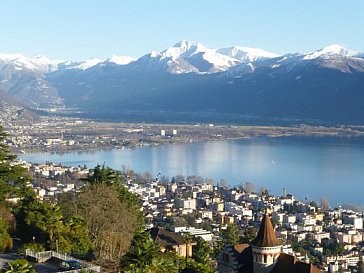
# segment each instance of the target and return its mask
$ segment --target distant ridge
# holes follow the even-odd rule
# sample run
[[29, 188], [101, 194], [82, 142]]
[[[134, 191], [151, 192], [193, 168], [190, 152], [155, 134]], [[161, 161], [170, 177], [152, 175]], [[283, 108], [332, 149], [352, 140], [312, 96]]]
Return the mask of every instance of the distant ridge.
[[193, 121], [197, 120], [229, 122], [259, 121], [264, 123], [323, 123], [364, 124], [364, 54], [336, 45], [332, 45], [307, 53], [289, 53], [281, 56], [261, 49], [239, 46], [235, 46], [218, 49], [208, 48], [200, 43], [183, 40], [160, 52], [152, 52], [137, 59], [126, 56], [112, 56], [104, 60], [94, 58], [84, 61], [75, 62], [71, 61], [50, 60], [42, 56], [27, 58], [20, 54], [0, 54], [0, 89], [29, 107], [36, 109], [58, 109], [66, 107], [76, 108], [85, 114], [97, 117], [119, 117], [143, 120], [148, 119], [162, 121], [185, 120]]

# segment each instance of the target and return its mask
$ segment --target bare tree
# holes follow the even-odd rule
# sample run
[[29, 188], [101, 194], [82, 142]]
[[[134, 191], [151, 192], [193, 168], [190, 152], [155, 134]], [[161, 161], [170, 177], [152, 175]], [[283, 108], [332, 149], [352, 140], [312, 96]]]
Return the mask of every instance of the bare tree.
[[255, 188], [255, 187], [254, 183], [250, 182], [246, 181], [248, 182], [245, 182], [245, 190], [249, 193], [253, 192]]
[[212, 186], [214, 186], [216, 184], [214, 179], [208, 179], [204, 182], [206, 182], [206, 184], [208, 184]]
[[117, 192], [114, 187], [107, 185], [104, 183], [85, 186], [81, 193], [77, 195], [69, 208], [75, 214], [79, 215], [85, 219], [87, 226], [87, 232], [89, 237], [92, 241], [97, 257], [98, 262], [102, 265], [112, 266], [118, 267], [118, 264], [121, 258], [128, 250], [131, 244], [137, 223], [137, 217], [134, 209], [130, 205], [119, 200]]
[[220, 187], [225, 188], [229, 187], [228, 186], [228, 182], [224, 179], [223, 178], [221, 179], [219, 185], [220, 183]]
[[321, 208], [324, 210], [328, 210], [329, 208], [329, 202], [327, 198], [326, 197], [322, 197], [320, 200]]
[[264, 187], [261, 187], [259, 190], [259, 194], [262, 195], [269, 195], [268, 189]]
[[148, 171], [144, 173], [144, 178], [146, 182], [150, 182], [152, 179], [152, 173]]

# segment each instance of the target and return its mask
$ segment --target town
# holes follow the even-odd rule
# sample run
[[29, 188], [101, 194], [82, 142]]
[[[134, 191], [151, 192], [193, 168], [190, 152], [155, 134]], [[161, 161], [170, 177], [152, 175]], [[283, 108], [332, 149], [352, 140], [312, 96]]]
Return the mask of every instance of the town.
[[286, 126], [233, 125], [206, 123], [184, 124], [161, 124], [114, 122], [101, 122], [89, 119], [65, 116], [39, 115], [31, 115], [23, 108], [9, 106], [4, 113], [0, 113], [0, 122], [10, 137], [7, 139], [7, 143], [15, 154], [25, 153], [82, 151], [131, 148], [146, 146], [152, 146], [168, 144], [227, 140], [248, 139], [259, 137], [268, 137], [272, 138], [279, 137], [305, 136], [322, 137], [326, 136], [351, 137], [364, 135], [363, 126], [318, 126], [301, 124]]
[[[204, 239], [216, 253], [215, 259], [212, 260], [210, 266], [221, 272], [240, 272], [241, 262], [238, 255], [243, 255], [246, 243], [250, 243], [255, 237], [267, 210], [274, 226], [275, 235], [280, 244], [280, 251], [295, 258], [299, 262], [312, 264], [324, 272], [361, 272], [364, 249], [363, 214], [358, 206], [331, 208], [326, 198], [318, 201], [298, 200], [283, 188], [281, 196], [273, 196], [264, 188], [256, 190], [254, 184], [247, 182], [240, 187], [228, 188], [226, 180], [215, 184], [205, 180], [201, 177], [177, 175], [169, 180], [159, 174], [155, 176], [149, 173], [137, 174], [128, 168], [121, 172], [126, 179], [125, 185], [131, 193], [138, 195], [144, 218], [144, 226], [164, 249], [172, 250], [182, 257], [193, 255], [194, 243], [185, 244], [183, 238], [184, 233]], [[78, 192], [83, 185], [82, 179], [94, 171], [85, 167], [68, 167], [51, 163], [35, 164], [19, 160], [14, 163], [22, 166], [32, 173], [32, 182], [28, 185], [33, 188], [40, 200], [44, 201], [57, 202], [58, 196], [65, 192]]]

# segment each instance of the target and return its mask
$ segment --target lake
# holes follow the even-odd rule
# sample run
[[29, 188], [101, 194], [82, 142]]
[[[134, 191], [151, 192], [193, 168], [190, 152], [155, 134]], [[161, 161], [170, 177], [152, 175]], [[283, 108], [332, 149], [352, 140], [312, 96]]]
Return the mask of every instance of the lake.
[[122, 169], [122, 166], [128, 166], [137, 172], [150, 171], [153, 175], [160, 173], [165, 176], [172, 177], [176, 175], [198, 175], [218, 181], [223, 178], [228, 182], [230, 186], [242, 184], [248, 181], [254, 183], [256, 191], [261, 187], [265, 187], [275, 194], [281, 194], [283, 186], [290, 193], [301, 199], [308, 197], [313, 200], [319, 201], [321, 197], [327, 197], [331, 206], [348, 203], [354, 203], [364, 206], [364, 138], [312, 137], [290, 137], [288, 138], [262, 138], [243, 140], [212, 142], [203, 143], [175, 144], [153, 147], [145, 147], [133, 149], [118, 149], [103, 151], [81, 152], [73, 152], [60, 154], [54, 153], [23, 154], [18, 156], [26, 161], [43, 163], [49, 161], [71, 166], [85, 165], [90, 168], [103, 163], [115, 169]]

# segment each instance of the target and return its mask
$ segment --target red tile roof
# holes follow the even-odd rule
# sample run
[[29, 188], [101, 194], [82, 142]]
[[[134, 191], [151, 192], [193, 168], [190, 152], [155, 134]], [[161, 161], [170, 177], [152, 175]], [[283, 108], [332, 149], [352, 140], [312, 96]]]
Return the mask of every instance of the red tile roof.
[[277, 239], [269, 215], [266, 213], [263, 217], [263, 219], [259, 230], [257, 236], [251, 243], [252, 246], [265, 247], [270, 247], [279, 246], [283, 244]]

